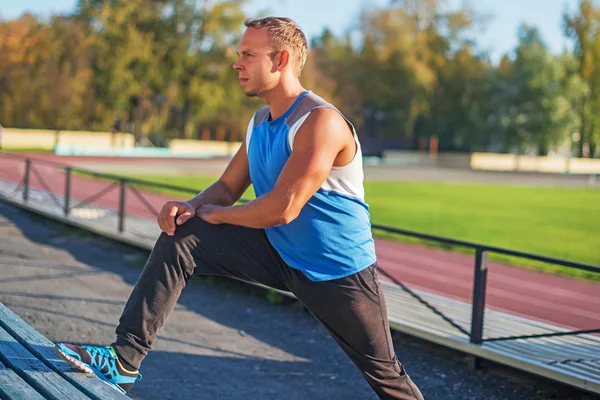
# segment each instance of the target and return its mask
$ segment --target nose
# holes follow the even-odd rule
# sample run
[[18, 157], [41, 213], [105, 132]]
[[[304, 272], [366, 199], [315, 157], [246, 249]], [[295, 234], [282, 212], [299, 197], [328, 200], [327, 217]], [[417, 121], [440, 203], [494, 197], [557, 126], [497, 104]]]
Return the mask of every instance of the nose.
[[243, 70], [243, 66], [240, 62], [239, 57], [238, 60], [234, 63], [233, 68], [234, 70], [239, 72]]

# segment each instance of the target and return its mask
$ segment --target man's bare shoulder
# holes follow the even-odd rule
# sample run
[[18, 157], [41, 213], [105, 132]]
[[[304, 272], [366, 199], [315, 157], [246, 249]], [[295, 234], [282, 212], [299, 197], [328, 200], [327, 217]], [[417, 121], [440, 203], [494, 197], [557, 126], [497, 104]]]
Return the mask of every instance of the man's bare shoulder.
[[336, 109], [327, 107], [320, 107], [313, 110], [307, 118], [300, 129], [300, 131], [308, 132], [312, 132], [312, 134], [319, 134], [326, 133], [329, 135], [334, 135], [346, 138], [348, 137], [348, 133], [351, 132], [347, 121]]

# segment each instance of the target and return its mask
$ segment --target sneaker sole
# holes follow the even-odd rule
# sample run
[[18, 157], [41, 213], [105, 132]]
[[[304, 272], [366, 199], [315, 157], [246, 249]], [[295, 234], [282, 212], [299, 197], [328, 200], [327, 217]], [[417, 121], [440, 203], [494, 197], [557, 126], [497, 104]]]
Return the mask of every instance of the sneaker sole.
[[112, 388], [122, 394], [126, 394], [126, 392], [117, 385], [109, 381], [98, 371], [97, 371], [86, 364], [79, 361], [69, 356], [62, 351], [55, 345], [54, 347], [55, 351], [59, 357], [70, 365], [87, 374], [95, 375]]
[[95, 373], [88, 365], [81, 362], [73, 358], [72, 358], [59, 349], [58, 346], [55, 346], [54, 349], [58, 356], [67, 363], [83, 372], [87, 373], [88, 374], [95, 374]]

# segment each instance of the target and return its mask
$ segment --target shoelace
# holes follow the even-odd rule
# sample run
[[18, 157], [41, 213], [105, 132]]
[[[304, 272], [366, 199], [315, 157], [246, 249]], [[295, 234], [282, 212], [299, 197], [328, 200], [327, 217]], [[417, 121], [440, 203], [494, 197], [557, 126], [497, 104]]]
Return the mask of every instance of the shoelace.
[[[95, 363], [95, 356], [98, 355], [99, 365], [96, 367], [103, 371], [104, 367], [111, 369], [110, 361], [114, 358], [108, 349], [104, 347], [90, 347], [85, 348], [90, 353], [92, 361]], [[116, 370], [116, 362], [114, 367]]]
[[[103, 370], [105, 366], [108, 367], [109, 371], [114, 368], [114, 369], [118, 374], [118, 368], [116, 364], [116, 359], [107, 347], [87, 347], [86, 350], [90, 353], [92, 357], [92, 361], [94, 361], [94, 356], [97, 354], [101, 364], [97, 366], [101, 370]], [[136, 378], [136, 382], [142, 381], [142, 374], [138, 371]], [[113, 361], [113, 365], [110, 364], [111, 361]]]

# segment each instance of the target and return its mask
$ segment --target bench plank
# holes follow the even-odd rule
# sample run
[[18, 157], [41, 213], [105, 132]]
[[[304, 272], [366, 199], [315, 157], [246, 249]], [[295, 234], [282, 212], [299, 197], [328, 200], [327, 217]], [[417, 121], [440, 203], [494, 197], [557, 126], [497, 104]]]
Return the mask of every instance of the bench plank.
[[[491, 349], [497, 349], [500, 351], [517, 355], [526, 356], [533, 360], [548, 364], [565, 359], [564, 354], [560, 349], [560, 344], [553, 347], [540, 345], [534, 342], [528, 343], [523, 341], [519, 342], [505, 341], [501, 342], [493, 342], [485, 343], [484, 347]], [[578, 358], [583, 356], [580, 354], [573, 354]]]
[[0, 361], [17, 373], [20, 377], [44, 396], [49, 399], [58, 400], [75, 400], [86, 398], [81, 392], [64, 379], [49, 368], [27, 350], [14, 338], [7, 332], [0, 327]]
[[566, 372], [580, 376], [587, 379], [591, 381], [600, 381], [600, 368], [593, 369], [589, 368], [586, 364], [580, 363], [565, 363], [552, 366], [560, 370], [564, 370]]
[[54, 350], [54, 344], [37, 331], [30, 326], [0, 302], [0, 326], [7, 331], [14, 337], [31, 353], [41, 360], [49, 368], [61, 376], [78, 389], [85, 395], [95, 400], [123, 400], [129, 398], [109, 386], [94, 375], [91, 375], [80, 372], [58, 357]]
[[0, 398], [8, 400], [44, 400], [44, 397], [22, 379], [13, 371], [0, 363]]

